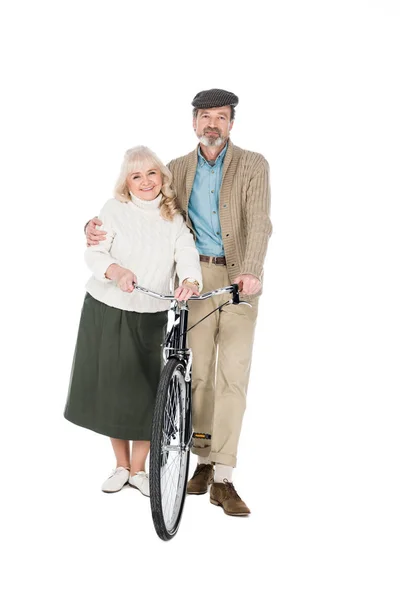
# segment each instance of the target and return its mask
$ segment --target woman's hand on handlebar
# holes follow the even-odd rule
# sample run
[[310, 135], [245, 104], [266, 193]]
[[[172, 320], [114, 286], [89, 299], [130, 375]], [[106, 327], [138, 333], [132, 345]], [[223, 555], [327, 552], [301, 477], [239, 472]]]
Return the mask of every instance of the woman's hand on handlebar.
[[122, 291], [130, 293], [134, 291], [134, 284], [137, 283], [137, 277], [133, 272], [114, 263], [108, 267], [108, 268], [105, 274], [106, 278], [115, 281], [117, 285]]
[[181, 285], [175, 290], [175, 292], [174, 296], [177, 300], [181, 301], [185, 301], [189, 299], [194, 295], [199, 297], [199, 291], [197, 285], [190, 283], [185, 283]]
[[134, 291], [134, 284], [137, 283], [137, 277], [133, 272], [128, 269], [122, 269], [122, 272], [116, 281], [118, 286], [122, 291], [130, 293]]

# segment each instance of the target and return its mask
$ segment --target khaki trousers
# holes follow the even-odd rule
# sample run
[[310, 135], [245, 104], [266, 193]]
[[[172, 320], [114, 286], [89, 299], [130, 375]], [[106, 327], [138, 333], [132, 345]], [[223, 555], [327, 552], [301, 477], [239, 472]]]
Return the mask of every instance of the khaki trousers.
[[[252, 308], [245, 305], [229, 305], [211, 315], [189, 332], [189, 344], [193, 352], [193, 421], [194, 433], [211, 434], [211, 439], [194, 439], [193, 453], [208, 458], [213, 462], [235, 467], [237, 460], [237, 450], [246, 403], [246, 396], [250, 371], [253, 341], [258, 308], [258, 297], [252, 300]], [[203, 292], [230, 285], [226, 266], [201, 262], [203, 281]], [[213, 297], [207, 300], [190, 303], [189, 326], [193, 325], [212, 310], [230, 298], [230, 294]]]

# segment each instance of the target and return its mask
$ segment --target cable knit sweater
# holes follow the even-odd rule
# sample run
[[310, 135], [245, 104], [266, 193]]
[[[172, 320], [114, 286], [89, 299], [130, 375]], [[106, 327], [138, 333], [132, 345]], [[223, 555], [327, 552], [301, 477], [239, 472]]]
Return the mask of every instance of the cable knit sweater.
[[199, 257], [192, 234], [186, 225], [182, 216], [177, 213], [171, 222], [163, 219], [159, 212], [160, 195], [153, 201], [142, 200], [132, 195], [132, 201], [125, 203], [113, 198], [106, 203], [99, 216], [103, 223], [101, 228], [107, 232], [106, 239], [97, 245], [87, 248], [85, 252], [85, 261], [94, 274], [86, 285], [87, 291], [96, 299], [112, 307], [137, 312], [157, 312], [169, 309], [169, 302], [149, 297], [135, 290], [131, 293], [121, 291], [115, 282], [104, 277], [109, 266], [114, 263], [131, 270], [137, 277], [138, 284], [153, 291], [165, 294], [171, 294], [171, 279], [175, 270], [180, 283], [187, 277], [195, 278], [202, 286], [202, 281]]

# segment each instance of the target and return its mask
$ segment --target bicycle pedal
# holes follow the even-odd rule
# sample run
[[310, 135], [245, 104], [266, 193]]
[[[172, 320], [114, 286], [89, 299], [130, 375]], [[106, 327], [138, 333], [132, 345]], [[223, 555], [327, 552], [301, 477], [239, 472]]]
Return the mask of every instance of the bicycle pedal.
[[193, 436], [191, 437], [198, 439], [207, 439], [207, 440], [211, 439], [211, 435], [210, 434], [200, 433], [193, 433]]

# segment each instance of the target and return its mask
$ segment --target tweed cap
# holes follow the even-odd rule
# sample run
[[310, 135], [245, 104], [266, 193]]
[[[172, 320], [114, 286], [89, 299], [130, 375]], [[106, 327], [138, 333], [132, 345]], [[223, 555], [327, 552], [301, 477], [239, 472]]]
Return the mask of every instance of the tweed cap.
[[238, 97], [234, 94], [228, 91], [220, 89], [211, 89], [209, 90], [201, 91], [193, 98], [192, 105], [196, 108], [201, 109], [214, 108], [229, 105], [235, 107], [239, 101]]

